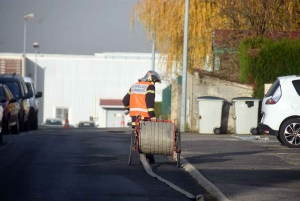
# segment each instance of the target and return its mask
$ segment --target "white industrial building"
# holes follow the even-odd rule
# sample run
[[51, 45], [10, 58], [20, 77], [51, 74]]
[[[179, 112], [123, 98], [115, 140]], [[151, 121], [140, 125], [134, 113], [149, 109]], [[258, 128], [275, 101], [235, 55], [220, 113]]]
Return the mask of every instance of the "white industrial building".
[[[130, 120], [129, 116], [124, 115], [124, 108], [122, 104], [122, 99], [129, 89], [131, 85], [138, 81], [137, 79], [143, 77], [147, 71], [152, 69], [152, 53], [101, 53], [93, 55], [70, 55], [36, 54], [26, 54], [26, 66], [22, 74], [34, 78], [34, 69], [37, 68], [37, 91], [43, 92], [43, 97], [39, 99], [40, 108], [39, 117], [39, 124], [41, 124], [48, 118], [59, 118], [64, 119], [67, 112], [70, 125], [75, 125], [80, 121], [86, 121], [93, 119], [99, 127], [118, 127], [123, 126], [122, 121], [123, 117], [125, 124]], [[169, 83], [165, 80], [160, 84], [156, 84], [156, 101], [162, 101], [162, 91]], [[155, 65], [155, 69], [163, 78], [165, 73], [164, 66], [156, 53]], [[22, 58], [22, 54], [13, 54], [1, 53], [0, 57], [18, 57]]]

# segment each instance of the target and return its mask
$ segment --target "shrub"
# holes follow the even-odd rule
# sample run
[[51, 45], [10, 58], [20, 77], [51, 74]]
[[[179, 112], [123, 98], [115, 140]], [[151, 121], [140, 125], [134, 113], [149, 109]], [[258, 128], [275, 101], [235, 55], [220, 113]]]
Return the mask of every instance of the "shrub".
[[292, 75], [296, 75], [300, 73], [300, 61], [299, 57], [300, 53], [300, 39], [292, 40], [284, 38], [276, 41], [270, 39], [262, 38], [249, 38], [251, 39], [246, 39], [241, 42], [239, 48], [240, 77], [240, 80], [245, 83], [251, 84], [253, 87], [253, 97], [259, 98], [263, 98], [264, 94], [264, 83], [273, 83], [277, 77], [281, 76]]

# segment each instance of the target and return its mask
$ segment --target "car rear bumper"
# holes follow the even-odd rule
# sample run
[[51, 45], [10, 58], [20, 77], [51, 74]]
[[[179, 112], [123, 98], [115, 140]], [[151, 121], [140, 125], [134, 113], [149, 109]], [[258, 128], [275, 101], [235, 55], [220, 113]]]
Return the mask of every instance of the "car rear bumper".
[[276, 130], [274, 130], [267, 125], [262, 123], [260, 123], [259, 122], [258, 127], [260, 133], [265, 133], [273, 135], [278, 136], [278, 131]]

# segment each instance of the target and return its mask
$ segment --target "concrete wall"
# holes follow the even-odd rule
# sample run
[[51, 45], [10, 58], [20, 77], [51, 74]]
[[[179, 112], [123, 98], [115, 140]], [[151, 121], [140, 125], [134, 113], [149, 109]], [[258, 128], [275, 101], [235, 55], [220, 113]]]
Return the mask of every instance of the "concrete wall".
[[[186, 118], [187, 126], [186, 130], [194, 131], [198, 131], [198, 115], [199, 111], [197, 98], [201, 96], [216, 96], [227, 100], [224, 104], [222, 114], [222, 119], [221, 128], [222, 133], [234, 133], [234, 121], [232, 117], [234, 116], [233, 107], [231, 104], [232, 99], [236, 97], [251, 97], [252, 91], [253, 90], [251, 86], [228, 81], [217, 78], [204, 75], [199, 75], [197, 72], [193, 75], [189, 73], [187, 75], [187, 87], [186, 114]], [[172, 86], [171, 119], [174, 120], [178, 125], [180, 118], [181, 96], [182, 86], [177, 84], [177, 80], [172, 82]]]

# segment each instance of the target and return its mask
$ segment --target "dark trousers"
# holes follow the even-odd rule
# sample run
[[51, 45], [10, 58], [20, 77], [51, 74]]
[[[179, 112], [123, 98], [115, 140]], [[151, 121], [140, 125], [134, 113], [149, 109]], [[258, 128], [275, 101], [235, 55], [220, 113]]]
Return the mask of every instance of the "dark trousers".
[[132, 122], [132, 128], [134, 129], [136, 125], [135, 124], [136, 120], [136, 116], [132, 116], [131, 118]]

